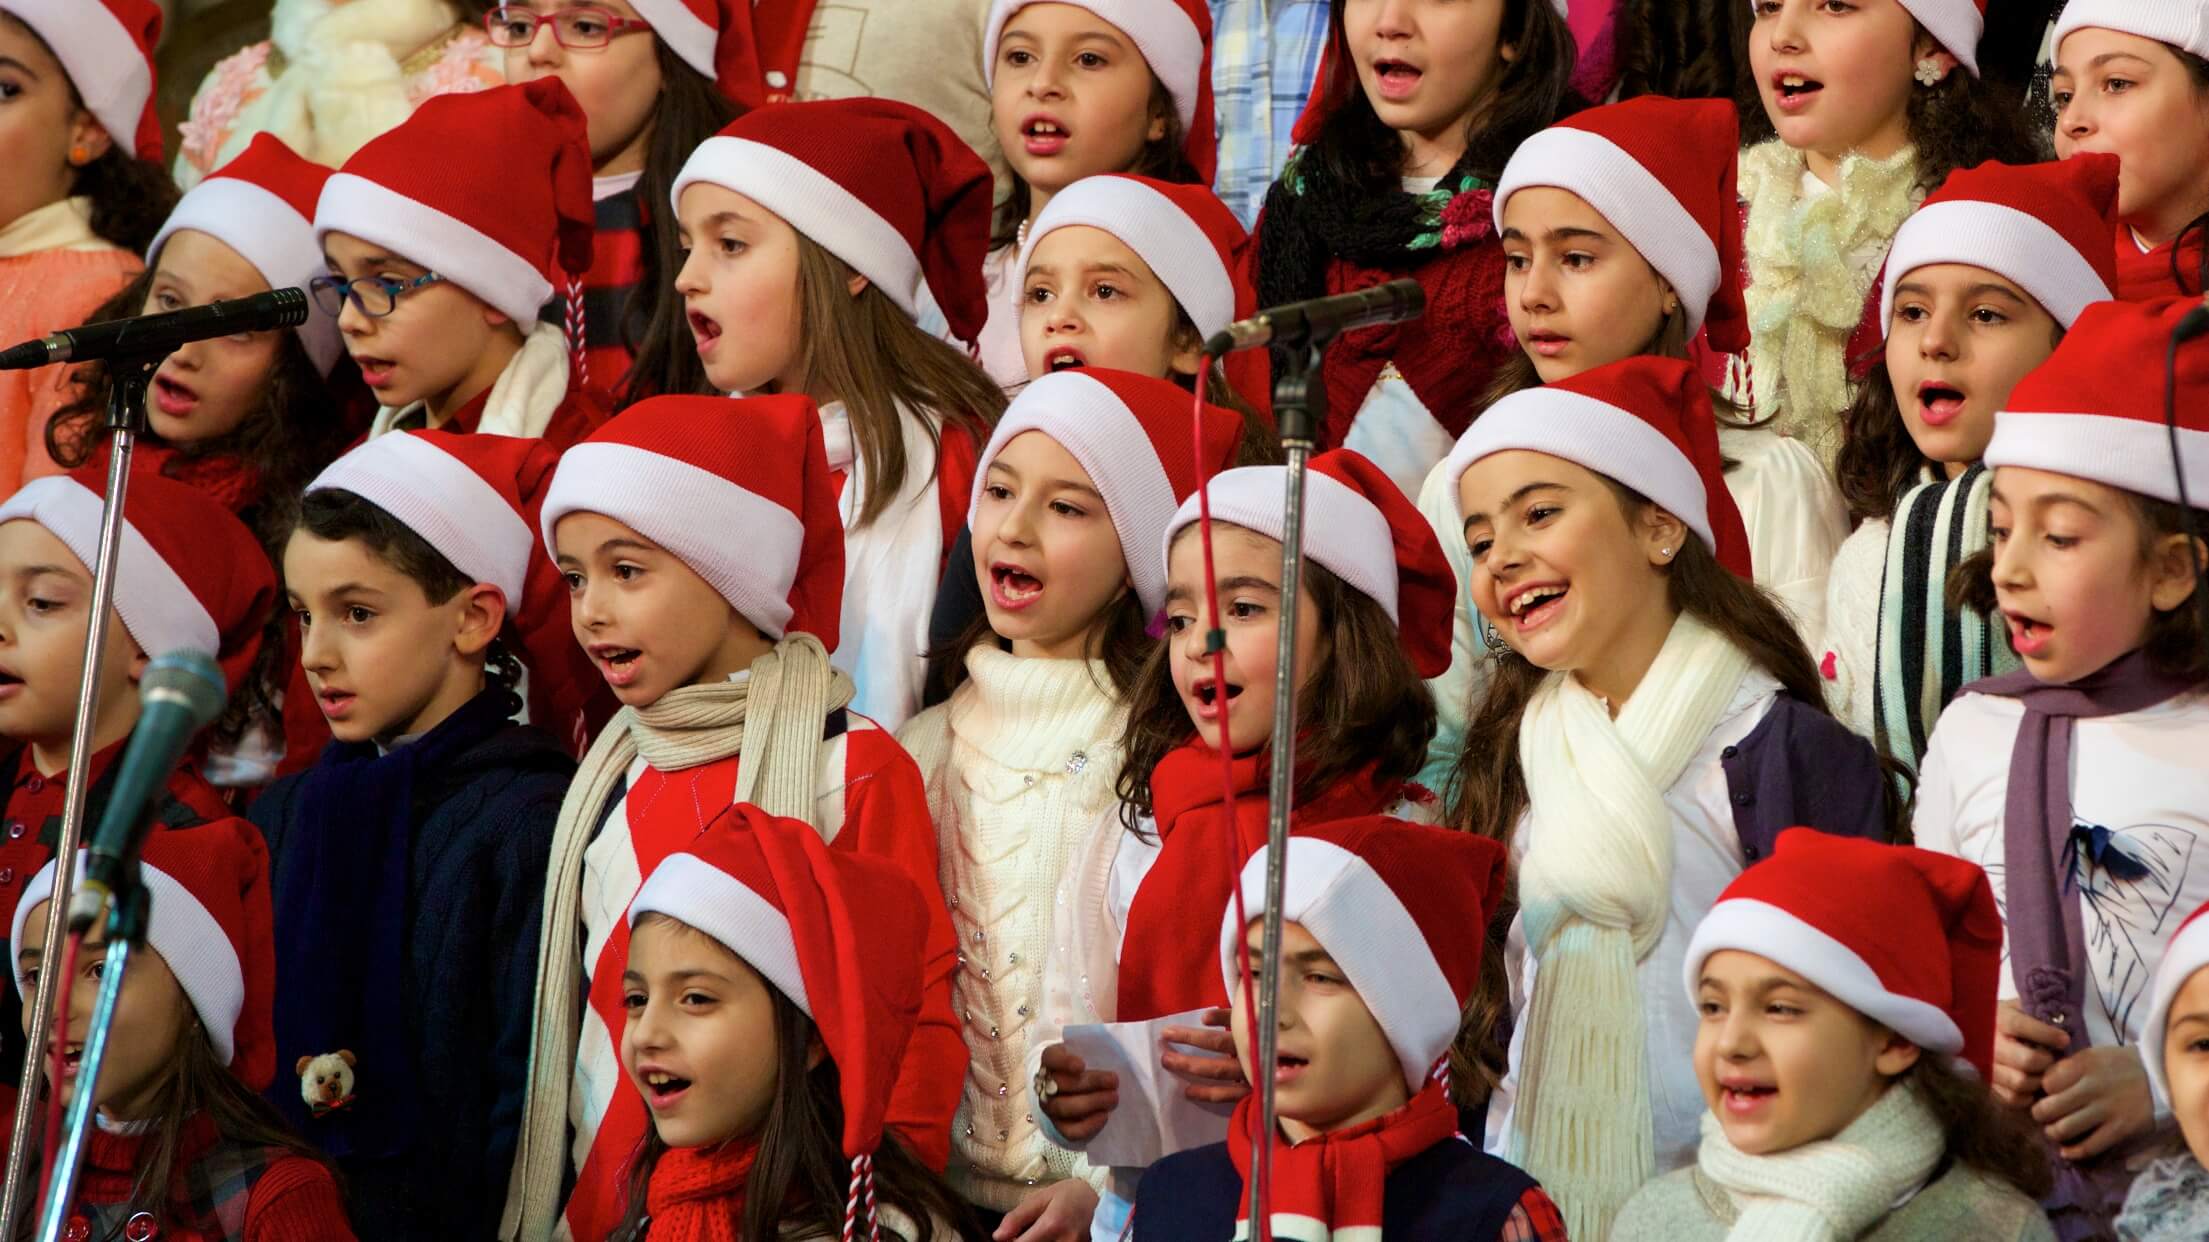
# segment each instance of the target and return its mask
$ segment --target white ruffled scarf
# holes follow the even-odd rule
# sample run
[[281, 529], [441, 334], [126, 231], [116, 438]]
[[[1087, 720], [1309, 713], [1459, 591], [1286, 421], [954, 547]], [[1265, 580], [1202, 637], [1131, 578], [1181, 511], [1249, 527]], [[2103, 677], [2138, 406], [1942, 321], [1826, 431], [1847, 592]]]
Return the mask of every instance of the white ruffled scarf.
[[1663, 798], [1730, 707], [1754, 663], [1731, 639], [1683, 614], [1615, 722], [1601, 700], [1569, 674], [1552, 674], [1539, 687], [1521, 719], [1520, 758], [1530, 798], [1529, 847], [1519, 865], [1519, 885], [1526, 941], [1540, 964], [1530, 1004], [1509, 1153], [1557, 1200], [1572, 1237], [1603, 1238], [1620, 1206], [1656, 1171], [1652, 1109], [1645, 1073], [1645, 1031], [1636, 970], [1661, 939], [1669, 908], [1674, 857], [1672, 815]]
[[[557, 322], [538, 322], [526, 333], [522, 346], [492, 384], [476, 432], [526, 438], [541, 438], [568, 394], [571, 378], [570, 359], [565, 335]], [[402, 419], [424, 406], [419, 400], [404, 407], [380, 407], [371, 422], [370, 439], [388, 433]]]
[[1701, 1172], [1728, 1193], [1741, 1212], [1727, 1236], [1728, 1242], [1846, 1242], [1862, 1235], [1926, 1182], [1946, 1152], [1946, 1136], [1914, 1086], [1894, 1085], [1835, 1137], [1764, 1157], [1744, 1154], [1730, 1142], [1716, 1116], [1704, 1114], [1698, 1162]]

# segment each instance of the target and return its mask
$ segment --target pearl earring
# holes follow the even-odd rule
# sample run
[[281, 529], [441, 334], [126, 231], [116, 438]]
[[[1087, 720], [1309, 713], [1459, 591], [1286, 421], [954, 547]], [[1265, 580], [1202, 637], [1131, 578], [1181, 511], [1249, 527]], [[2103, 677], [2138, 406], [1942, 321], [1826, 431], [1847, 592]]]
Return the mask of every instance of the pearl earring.
[[1948, 74], [1940, 58], [1935, 55], [1929, 55], [1918, 60], [1915, 65], [1915, 79], [1921, 86], [1932, 87], [1942, 81]]

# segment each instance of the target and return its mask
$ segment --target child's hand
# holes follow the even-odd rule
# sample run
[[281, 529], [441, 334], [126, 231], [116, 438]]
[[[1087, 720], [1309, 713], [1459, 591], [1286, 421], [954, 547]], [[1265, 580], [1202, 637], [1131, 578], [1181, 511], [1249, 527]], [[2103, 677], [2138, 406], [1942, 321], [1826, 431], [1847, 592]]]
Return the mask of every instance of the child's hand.
[[2003, 1000], [1998, 1007], [1991, 1090], [2000, 1103], [2018, 1110], [2032, 1109], [2043, 1088], [2043, 1076], [2070, 1042], [2069, 1034], [2061, 1028], [2029, 1016], [2012, 1000]]
[[2056, 1062], [2042, 1077], [2045, 1098], [2032, 1107], [2032, 1115], [2067, 1160], [2082, 1160], [2101, 1154], [2138, 1135], [2147, 1133], [2154, 1125], [2153, 1099], [2138, 1050], [2132, 1046], [2090, 1048]]
[[[1250, 1093], [1228, 1029], [1229, 1010], [1221, 1008], [1204, 1012], [1201, 1027], [1169, 1026], [1162, 1030], [1162, 1066], [1188, 1084], [1183, 1089], [1188, 1100], [1206, 1103], [1233, 1103]], [[1213, 1055], [1200, 1055], [1177, 1051], [1172, 1044], [1200, 1048]]]
[[1081, 1059], [1073, 1054], [1062, 1044], [1054, 1044], [1044, 1050], [1041, 1058], [1042, 1074], [1055, 1087], [1042, 1102], [1043, 1111], [1063, 1137], [1072, 1142], [1084, 1142], [1101, 1132], [1117, 1105], [1117, 1075], [1105, 1071], [1089, 1072]]
[[1034, 1190], [1005, 1216], [992, 1235], [993, 1242], [1084, 1242], [1090, 1235], [1092, 1219], [1099, 1200], [1093, 1188], [1081, 1178], [1069, 1178]]

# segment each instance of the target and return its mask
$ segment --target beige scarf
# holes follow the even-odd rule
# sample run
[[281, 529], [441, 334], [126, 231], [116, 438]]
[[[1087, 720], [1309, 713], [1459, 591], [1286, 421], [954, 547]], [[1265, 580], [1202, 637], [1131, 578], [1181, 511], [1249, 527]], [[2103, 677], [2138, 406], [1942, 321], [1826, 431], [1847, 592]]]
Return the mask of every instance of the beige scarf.
[[752, 664], [748, 679], [674, 689], [649, 706], [619, 711], [586, 754], [562, 804], [551, 849], [538, 965], [528, 1093], [500, 1238], [548, 1239], [558, 1221], [566, 1161], [571, 1081], [580, 1036], [583, 992], [581, 881], [585, 852], [608, 803], [638, 757], [660, 771], [679, 771], [736, 755], [739, 760], [734, 803], [751, 803], [772, 814], [812, 822], [815, 812], [818, 754], [827, 717], [850, 703], [854, 683], [831, 665], [820, 641], [809, 634], [792, 634]]
[[1538, 962], [1509, 1141], [1511, 1158], [1543, 1184], [1564, 1214], [1571, 1237], [1601, 1242], [1619, 1208], [1655, 1172], [1654, 1139], [1637, 965], [1661, 939], [1669, 910], [1673, 863], [1672, 815], [1662, 798], [1719, 723], [1754, 665], [1731, 639], [1684, 614], [1615, 721], [1601, 700], [1569, 674], [1552, 674], [1537, 690], [1522, 718], [1519, 750], [1534, 822], [1518, 876], [1526, 942]]
[[56, 250], [95, 252], [119, 249], [114, 244], [94, 233], [91, 227], [92, 201], [86, 197], [72, 197], [53, 202], [25, 213], [0, 228], [0, 258], [10, 258]]
[[1870, 1107], [1833, 1138], [1762, 1157], [1745, 1154], [1731, 1144], [1716, 1116], [1705, 1113], [1698, 1164], [1703, 1174], [1725, 1190], [1741, 1210], [1727, 1236], [1728, 1242], [1845, 1242], [1859, 1237], [1894, 1210], [1901, 1197], [1923, 1186], [1946, 1152], [1946, 1137], [1939, 1123], [1915, 1088], [1905, 1083], [1891, 1086]]

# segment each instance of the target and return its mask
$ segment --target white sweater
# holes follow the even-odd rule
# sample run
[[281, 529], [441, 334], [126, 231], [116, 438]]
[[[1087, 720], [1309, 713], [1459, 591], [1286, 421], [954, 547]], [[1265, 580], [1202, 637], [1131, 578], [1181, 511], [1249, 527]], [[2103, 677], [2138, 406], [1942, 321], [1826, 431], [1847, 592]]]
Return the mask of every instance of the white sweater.
[[1029, 1039], [1041, 1009], [1054, 889], [1094, 824], [1114, 807], [1125, 714], [1102, 663], [1015, 657], [985, 643], [966, 657], [970, 679], [945, 703], [915, 716], [898, 735], [921, 768], [938, 837], [940, 874], [962, 955], [954, 983], [954, 1008], [962, 1022], [972, 1059], [953, 1137], [952, 1182], [963, 1196], [993, 1210], [1008, 1210], [1037, 1185], [1087, 1173], [1084, 1160], [1049, 1143], [1032, 1120]]

